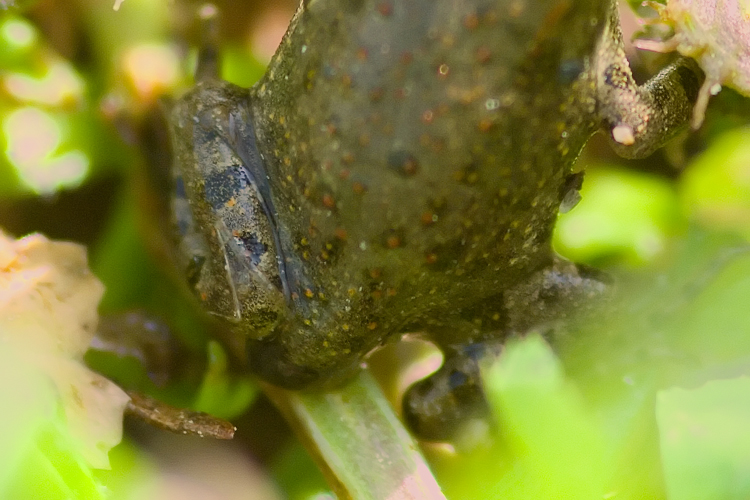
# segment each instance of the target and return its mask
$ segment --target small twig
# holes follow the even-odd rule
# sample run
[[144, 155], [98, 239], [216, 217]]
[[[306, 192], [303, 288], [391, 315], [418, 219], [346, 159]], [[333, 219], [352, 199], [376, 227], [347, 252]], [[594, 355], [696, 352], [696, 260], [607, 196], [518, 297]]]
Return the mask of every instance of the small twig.
[[220, 38], [219, 17], [219, 11], [217, 7], [211, 3], [207, 3], [200, 7], [198, 14], [198, 18], [200, 22], [201, 40], [196, 71], [196, 81], [201, 81], [212, 80], [220, 77], [220, 59], [219, 42]]
[[175, 433], [228, 440], [233, 439], [236, 428], [229, 422], [202, 412], [198, 412], [186, 409], [177, 408], [135, 391], [127, 391], [131, 399], [126, 408], [125, 414], [139, 419], [155, 427]]

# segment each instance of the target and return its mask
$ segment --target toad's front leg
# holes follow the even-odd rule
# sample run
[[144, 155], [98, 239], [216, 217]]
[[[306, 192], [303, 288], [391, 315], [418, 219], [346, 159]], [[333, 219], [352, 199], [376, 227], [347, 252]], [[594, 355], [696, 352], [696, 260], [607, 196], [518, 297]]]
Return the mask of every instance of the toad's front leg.
[[623, 46], [622, 33], [616, 8], [612, 10], [609, 20], [595, 52], [590, 70], [585, 79], [587, 85], [593, 87], [597, 113], [615, 151], [624, 158], [641, 158], [649, 155], [685, 127], [690, 119], [704, 79], [703, 73], [692, 59], [680, 58], [642, 85], [638, 86], [633, 77]]
[[[572, 318], [580, 312], [598, 308], [608, 293], [608, 278], [602, 272], [555, 257], [551, 265], [531, 275], [528, 280], [496, 296], [489, 298], [470, 309], [459, 311], [455, 316], [460, 319], [446, 326], [443, 331], [433, 331], [433, 338], [443, 351], [445, 358], [443, 365], [436, 373], [410, 387], [403, 400], [403, 417], [415, 434], [424, 440], [445, 441], [460, 440], [461, 433], [471, 421], [488, 419], [489, 411], [483, 389], [481, 365], [498, 357], [505, 339], [536, 331], [552, 342], [566, 331]], [[502, 303], [501, 314], [489, 312], [498, 310], [497, 303]], [[477, 324], [484, 325], [484, 330], [477, 332]]]

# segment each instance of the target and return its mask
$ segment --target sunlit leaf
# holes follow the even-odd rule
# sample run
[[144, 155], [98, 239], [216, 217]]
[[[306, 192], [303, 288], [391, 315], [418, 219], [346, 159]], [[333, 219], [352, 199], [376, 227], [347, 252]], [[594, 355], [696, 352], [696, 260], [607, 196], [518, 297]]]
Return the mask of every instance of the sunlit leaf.
[[510, 344], [497, 363], [488, 373], [485, 382], [489, 398], [499, 419], [503, 434], [513, 451], [515, 465], [498, 481], [496, 498], [568, 498], [572, 499], [603, 498], [610, 490], [608, 483], [612, 474], [612, 468], [599, 423], [586, 409], [583, 400], [572, 385], [565, 381], [561, 366], [548, 345], [539, 336], [532, 336], [523, 341]]
[[677, 388], [661, 391], [658, 396], [656, 409], [665, 481], [670, 500], [741, 499], [750, 497], [750, 429], [747, 424], [750, 419], [750, 377], [741, 377], [734, 379], [713, 381], [693, 390]]
[[208, 366], [196, 400], [193, 406], [195, 410], [205, 412], [220, 418], [231, 419], [236, 417], [245, 411], [251, 404], [258, 392], [256, 384], [248, 378], [230, 374], [227, 355], [218, 343], [213, 341], [208, 343]]
[[734, 231], [750, 239], [750, 128], [739, 128], [728, 132], [717, 138], [706, 151], [696, 158], [691, 166], [682, 178], [680, 184], [680, 192], [685, 209], [695, 218], [709, 227]]
[[663, 251], [668, 237], [681, 227], [681, 220], [676, 205], [676, 196], [669, 182], [656, 176], [632, 171], [601, 168], [592, 169], [586, 176], [581, 193], [582, 200], [573, 210], [560, 216], [555, 230], [554, 243], [556, 248], [568, 258], [580, 262], [623, 261], [633, 264], [642, 264], [652, 259]]

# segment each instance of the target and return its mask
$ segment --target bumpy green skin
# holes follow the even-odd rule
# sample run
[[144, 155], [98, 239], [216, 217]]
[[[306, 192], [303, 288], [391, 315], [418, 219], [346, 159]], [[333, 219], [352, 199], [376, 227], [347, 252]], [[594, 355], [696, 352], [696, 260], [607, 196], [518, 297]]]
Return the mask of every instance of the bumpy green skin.
[[[273, 207], [268, 215], [277, 238], [265, 250], [280, 257], [280, 285], [269, 296], [285, 293], [285, 301], [262, 329], [252, 322], [254, 303], [275, 304], [256, 285], [235, 313], [233, 329], [247, 340], [248, 369], [272, 383], [295, 389], [344, 381], [368, 352], [402, 332], [423, 332], [444, 350], [447, 363], [436, 375], [412, 389], [407, 398], [406, 417], [419, 434], [435, 440], [449, 437], [455, 422], [485, 410], [478, 379], [477, 359], [504, 338], [546, 321], [601, 292], [599, 280], [554, 257], [549, 240], [561, 202], [580, 179], [570, 168], [587, 139], [597, 128], [630, 127], [636, 142], [618, 147], [626, 154], [639, 155], [668, 137], [687, 117], [700, 78], [684, 64], [658, 78], [678, 94], [658, 97], [635, 87], [623, 55], [610, 0], [312, 0], [303, 2], [264, 79], [246, 93], [222, 83], [204, 83], [173, 111], [173, 130], [196, 227], [208, 228], [198, 248], [212, 241], [213, 269], [202, 269], [206, 279], [220, 275], [206, 290], [243, 279], [222, 268], [220, 262], [234, 252], [216, 241], [216, 224], [226, 216], [213, 213], [203, 200], [206, 175], [217, 167], [203, 165], [217, 141], [201, 142], [201, 127], [190, 128], [203, 107], [201, 93], [227, 95], [253, 124], [266, 179], [261, 182]], [[228, 318], [226, 301], [207, 305]], [[237, 135], [224, 117], [219, 135]]]
[[[269, 340], [279, 345], [285, 360], [319, 377], [333, 376], [339, 367], [356, 364], [361, 356], [397, 332], [427, 331], [442, 344], [476, 341], [503, 328], [502, 292], [551, 262], [550, 236], [572, 162], [595, 127], [595, 114], [584, 111], [574, 85], [605, 21], [606, 5], [600, 2], [530, 2], [519, 12], [512, 11], [512, 2], [429, 1], [375, 1], [341, 2], [311, 1], [302, 7], [265, 78], [252, 90], [257, 134], [272, 180], [280, 220], [291, 231], [295, 253], [305, 255], [305, 273], [315, 285], [312, 298], [300, 297], [311, 323]], [[492, 296], [495, 306], [478, 316], [464, 312]]]

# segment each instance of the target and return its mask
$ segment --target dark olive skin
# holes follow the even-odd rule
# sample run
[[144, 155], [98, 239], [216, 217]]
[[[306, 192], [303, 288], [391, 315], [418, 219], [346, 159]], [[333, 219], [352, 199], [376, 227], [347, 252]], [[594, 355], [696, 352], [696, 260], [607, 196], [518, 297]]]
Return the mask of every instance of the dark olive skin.
[[581, 183], [571, 166], [588, 138], [602, 127], [625, 156], [645, 155], [669, 138], [688, 118], [702, 78], [691, 62], [680, 61], [640, 88], [635, 85], [623, 53], [616, 13], [610, 0], [308, 0], [302, 4], [264, 78], [248, 91], [214, 79], [204, 81], [175, 105], [171, 117], [179, 183], [186, 191], [175, 203], [184, 260], [192, 284], [207, 310], [226, 320], [233, 333], [245, 341], [248, 370], [270, 383], [293, 389], [324, 387], [348, 379], [368, 352], [403, 333], [420, 332], [441, 347], [447, 359], [441, 371], [409, 390], [404, 415], [416, 433], [428, 439], [450, 439], [458, 422], [485, 411], [478, 375], [478, 360], [506, 337], [552, 321], [600, 294], [604, 287], [596, 275], [555, 257], [549, 241], [560, 206]]

